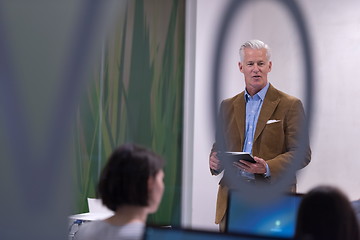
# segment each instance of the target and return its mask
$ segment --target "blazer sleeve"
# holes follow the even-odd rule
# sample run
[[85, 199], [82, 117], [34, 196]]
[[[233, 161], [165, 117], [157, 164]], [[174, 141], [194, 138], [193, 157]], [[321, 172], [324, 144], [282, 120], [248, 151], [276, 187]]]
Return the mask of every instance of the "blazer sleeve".
[[[219, 144], [224, 143], [225, 143], [224, 133], [223, 129], [224, 123], [223, 113], [224, 109], [224, 101], [222, 101], [220, 105], [220, 107], [218, 115], [216, 130], [215, 142], [212, 147], [209, 157], [210, 159], [210, 156], [213, 152], [217, 152], [219, 149]], [[217, 175], [221, 173], [224, 169], [216, 170], [214, 170], [210, 168], [210, 171], [212, 175]]]

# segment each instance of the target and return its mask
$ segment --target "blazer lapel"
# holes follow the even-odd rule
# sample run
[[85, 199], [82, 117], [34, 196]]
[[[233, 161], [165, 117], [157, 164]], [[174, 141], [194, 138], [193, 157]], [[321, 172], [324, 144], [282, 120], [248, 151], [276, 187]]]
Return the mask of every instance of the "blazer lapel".
[[238, 97], [234, 103], [234, 109], [235, 117], [241, 141], [240, 140], [241, 151], [245, 141], [244, 137], [245, 133], [245, 121], [246, 109], [244, 96], [244, 92], [241, 92]]
[[276, 108], [280, 100], [278, 96], [277, 90], [270, 84], [269, 88], [264, 100], [261, 110], [258, 120], [255, 133], [254, 136], [254, 142], [255, 142], [263, 130], [265, 126], [267, 121], [269, 120]]

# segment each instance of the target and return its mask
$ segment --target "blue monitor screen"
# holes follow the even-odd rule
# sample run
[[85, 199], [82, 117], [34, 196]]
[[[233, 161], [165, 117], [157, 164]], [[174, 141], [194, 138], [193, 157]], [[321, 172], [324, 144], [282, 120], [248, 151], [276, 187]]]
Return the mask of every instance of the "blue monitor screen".
[[259, 205], [253, 204], [245, 204], [239, 200], [238, 194], [230, 193], [229, 198], [226, 227], [227, 232], [233, 232], [253, 234], [264, 236], [283, 237], [290, 238], [294, 236], [296, 224], [297, 211], [300, 204], [301, 198], [301, 194], [285, 194], [275, 201], [271, 202], [268, 204]]
[[255, 236], [240, 234], [234, 234], [226, 233], [214, 232], [199, 230], [194, 230], [175, 228], [168, 228], [150, 227], [148, 226], [145, 231], [144, 240], [277, 240], [280, 238], [269, 238], [265, 237]]

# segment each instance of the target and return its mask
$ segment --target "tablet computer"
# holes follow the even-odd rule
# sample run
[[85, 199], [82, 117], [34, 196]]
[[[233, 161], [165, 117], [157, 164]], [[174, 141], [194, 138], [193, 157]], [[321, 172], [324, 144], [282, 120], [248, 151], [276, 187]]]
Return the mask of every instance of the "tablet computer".
[[228, 159], [228, 160], [233, 162], [237, 162], [240, 160], [244, 160], [252, 163], [256, 163], [256, 162], [253, 157], [249, 152], [219, 152], [218, 155], [220, 159]]

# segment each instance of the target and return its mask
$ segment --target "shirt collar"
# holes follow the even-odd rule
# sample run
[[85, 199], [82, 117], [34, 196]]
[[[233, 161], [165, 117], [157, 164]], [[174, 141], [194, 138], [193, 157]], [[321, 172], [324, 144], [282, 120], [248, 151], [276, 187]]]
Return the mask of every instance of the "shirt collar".
[[[258, 93], [257, 93], [253, 96], [254, 98], [256, 94], [262, 101], [263, 101], [267, 92], [267, 91], [269, 87], [269, 82], [268, 82], [265, 87], [261, 89]], [[247, 91], [245, 87], [245, 93], [244, 98], [245, 96], [245, 101], [246, 101], [251, 98], [250, 94]]]

